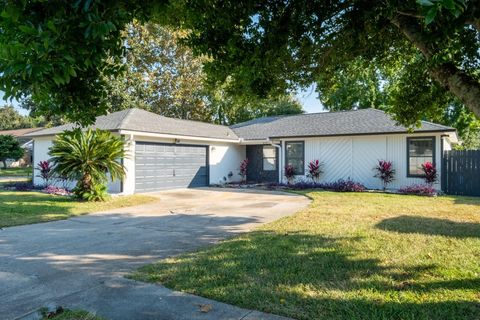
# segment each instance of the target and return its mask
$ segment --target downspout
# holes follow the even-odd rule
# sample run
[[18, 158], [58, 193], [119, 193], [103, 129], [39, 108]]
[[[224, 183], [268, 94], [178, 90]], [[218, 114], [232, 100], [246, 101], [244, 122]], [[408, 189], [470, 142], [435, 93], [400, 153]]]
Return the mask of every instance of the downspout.
[[272, 142], [269, 137], [268, 139], [267, 137], [266, 142], [278, 149], [278, 182], [281, 183], [282, 181], [282, 151], [281, 153], [282, 149], [281, 144], [279, 145]]

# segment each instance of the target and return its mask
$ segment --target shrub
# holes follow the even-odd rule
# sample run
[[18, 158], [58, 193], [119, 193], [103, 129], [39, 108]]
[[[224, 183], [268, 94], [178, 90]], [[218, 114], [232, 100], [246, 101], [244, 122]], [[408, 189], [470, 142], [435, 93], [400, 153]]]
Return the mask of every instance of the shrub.
[[287, 178], [288, 184], [292, 184], [291, 183], [295, 175], [295, 168], [290, 164], [289, 164], [285, 166], [285, 177]]
[[395, 170], [393, 169], [393, 165], [391, 161], [381, 160], [379, 160], [377, 165], [374, 169], [377, 173], [373, 176], [379, 178], [382, 182], [384, 191], [386, 189], [388, 184], [392, 182], [394, 180]]
[[48, 185], [50, 181], [54, 174], [53, 172], [53, 168], [50, 162], [48, 161], [39, 161], [35, 169], [39, 171], [39, 174], [36, 176], [39, 177], [43, 180], [43, 185], [46, 186]]
[[122, 164], [117, 160], [124, 157], [124, 142], [118, 137], [113, 136], [110, 132], [106, 131], [89, 129], [85, 132], [78, 129], [71, 130], [60, 133], [50, 149], [51, 160], [54, 165], [54, 170], [57, 175], [73, 180], [77, 180], [77, 184], [73, 191], [78, 198], [90, 201], [97, 201], [104, 200], [107, 195], [107, 172], [112, 182], [125, 176], [125, 170]]
[[300, 181], [296, 183], [292, 184], [272, 183], [268, 184], [268, 187], [271, 188], [285, 187], [291, 189], [297, 190], [312, 189], [324, 189], [336, 191], [341, 192], [361, 192], [366, 190], [366, 188], [363, 184], [353, 181], [349, 179], [345, 180], [341, 179], [335, 182], [325, 183], [317, 183], [306, 181]]
[[82, 190], [82, 192], [80, 193], [74, 189], [73, 192], [77, 194], [80, 194], [82, 200], [91, 201], [104, 201], [108, 198], [107, 187], [105, 184], [95, 184], [94, 186], [87, 191]]
[[311, 178], [314, 183], [318, 182], [320, 176], [323, 172], [321, 169], [322, 165], [323, 164], [318, 161], [320, 160], [314, 160], [309, 162], [307, 170], [308, 170], [307, 177]]
[[424, 179], [427, 184], [431, 186], [432, 185], [437, 181], [438, 177], [437, 170], [434, 164], [430, 162], [425, 162], [425, 163], [421, 165], [423, 173], [424, 173]]
[[340, 179], [334, 182], [328, 183], [324, 183], [319, 185], [321, 188], [328, 189], [340, 192], [362, 192], [366, 190], [366, 188], [363, 184], [354, 181], [349, 178], [350, 179], [344, 180], [345, 179]]
[[36, 189], [35, 188], [32, 182], [11, 182], [4, 184], [3, 188], [9, 190], [22, 191], [30, 191], [34, 189]]
[[426, 196], [431, 196], [436, 195], [436, 191], [431, 185], [427, 184], [416, 184], [414, 185], [406, 186], [399, 189], [399, 192], [404, 194], [408, 194]]
[[240, 164], [239, 174], [242, 178], [242, 181], [245, 182], [247, 177], [248, 169], [249, 160], [248, 159], [244, 159]]
[[24, 150], [21, 146], [17, 138], [11, 135], [0, 135], [0, 160], [3, 164], [3, 168], [7, 169], [6, 160], [9, 159], [17, 160], [24, 156]]

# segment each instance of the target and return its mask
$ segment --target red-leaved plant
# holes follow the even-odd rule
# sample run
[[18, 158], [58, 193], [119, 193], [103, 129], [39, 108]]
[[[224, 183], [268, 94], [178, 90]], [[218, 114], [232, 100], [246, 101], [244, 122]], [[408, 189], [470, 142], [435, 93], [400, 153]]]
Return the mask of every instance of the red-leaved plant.
[[290, 184], [292, 181], [295, 175], [295, 169], [292, 164], [287, 164], [285, 167], [285, 176], [287, 179], [288, 184]]
[[38, 177], [40, 177], [43, 181], [45, 186], [46, 186], [50, 183], [49, 182], [53, 175], [53, 167], [50, 162], [47, 159], [46, 161], [42, 161], [38, 162], [36, 169], [39, 171]]
[[423, 177], [426, 183], [431, 186], [432, 185], [437, 181], [438, 177], [437, 170], [434, 164], [430, 162], [425, 162], [425, 163], [421, 165], [423, 173], [424, 173], [424, 177]]
[[321, 169], [322, 163], [319, 162], [319, 160], [312, 160], [314, 161], [310, 161], [308, 165], [308, 172], [307, 176], [312, 179], [313, 182], [316, 183], [318, 182], [320, 176], [323, 172]]
[[394, 179], [395, 171], [393, 168], [393, 163], [390, 161], [382, 160], [378, 160], [378, 164], [377, 165], [374, 169], [377, 173], [373, 176], [379, 178], [382, 182], [384, 191], [387, 188], [388, 184], [392, 182]]
[[242, 178], [242, 182], [244, 182], [246, 181], [248, 166], [249, 161], [248, 159], [244, 159], [240, 164], [239, 174]]

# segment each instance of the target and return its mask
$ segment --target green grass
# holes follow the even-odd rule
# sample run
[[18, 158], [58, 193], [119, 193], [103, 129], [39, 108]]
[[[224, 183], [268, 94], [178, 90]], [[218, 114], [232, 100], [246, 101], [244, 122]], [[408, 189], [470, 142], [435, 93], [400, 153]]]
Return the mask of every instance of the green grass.
[[27, 167], [25, 168], [7, 168], [5, 169], [1, 168], [0, 171], [0, 177], [5, 176], [11, 176], [20, 177], [24, 176], [27, 177], [31, 177], [32, 175], [33, 168], [31, 167]]
[[144, 195], [137, 195], [117, 197], [113, 197], [104, 202], [80, 202], [68, 197], [51, 195], [38, 192], [24, 192], [0, 190], [0, 227], [5, 227], [64, 219], [74, 216], [110, 209], [137, 205], [153, 201], [158, 198]]
[[362, 193], [311, 192], [306, 194], [314, 200], [310, 207], [294, 215], [266, 225], [253, 232], [224, 241], [218, 245], [168, 259], [139, 269], [132, 277], [138, 280], [161, 283], [168, 287], [244, 307], [301, 319], [480, 319], [480, 198], [452, 197], [435, 198], [397, 195]]

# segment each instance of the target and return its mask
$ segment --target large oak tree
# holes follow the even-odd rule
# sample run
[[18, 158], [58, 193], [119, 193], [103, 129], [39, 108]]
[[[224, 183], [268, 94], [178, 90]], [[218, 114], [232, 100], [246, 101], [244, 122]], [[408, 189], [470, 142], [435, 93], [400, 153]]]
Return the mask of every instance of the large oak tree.
[[37, 100], [52, 99], [57, 112], [67, 113], [70, 118], [85, 123], [91, 122], [94, 116], [107, 111], [103, 101], [106, 86], [101, 77], [120, 74], [124, 43], [120, 32], [135, 17], [190, 31], [185, 39], [197, 55], [206, 55], [210, 58], [205, 67], [211, 83], [228, 83], [231, 91], [259, 95], [264, 95], [292, 90], [320, 80], [339, 70], [349, 67], [360, 59], [381, 65], [392, 63], [402, 64], [393, 99], [389, 102], [399, 121], [411, 125], [433, 107], [431, 101], [446, 93], [455, 97], [476, 115], [480, 117], [479, 47], [480, 7], [477, 1], [467, 0], [372, 1], [360, 0], [326, 1], [297, 0], [283, 1], [184, 0], [162, 1], [108, 1], [82, 0], [72, 1], [1, 1], [0, 44], [0, 89], [5, 90], [7, 96], [31, 95]]

